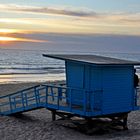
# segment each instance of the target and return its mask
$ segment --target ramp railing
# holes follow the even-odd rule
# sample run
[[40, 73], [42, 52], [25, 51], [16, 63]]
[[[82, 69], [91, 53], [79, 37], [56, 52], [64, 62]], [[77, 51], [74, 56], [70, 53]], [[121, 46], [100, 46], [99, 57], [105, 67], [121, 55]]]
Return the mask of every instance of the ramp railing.
[[135, 90], [135, 105], [140, 108], [140, 86], [138, 86]]
[[3, 115], [13, 114], [19, 112], [21, 112], [35, 108], [36, 108], [41, 105], [39, 105], [38, 90], [42, 87], [39, 85], [37, 86], [31, 87], [17, 92], [15, 93], [0, 97], [0, 114]]
[[87, 99], [88, 95], [90, 92], [83, 89], [72, 88], [63, 86], [51, 85], [39, 85], [19, 91], [15, 93], [0, 97], [0, 115], [10, 115], [18, 113], [20, 113], [44, 107], [45, 108], [60, 110], [78, 114], [81, 115], [85, 115], [90, 112], [89, 108], [87, 104], [89, 104], [89, 100], [88, 102]]
[[[86, 114], [87, 108], [87, 96], [88, 92], [86, 90], [82, 89], [67, 87], [63, 86], [51, 85], [41, 85], [44, 86], [46, 89], [46, 105], [45, 105], [46, 107], [51, 109], [51, 108], [59, 110], [71, 112], [81, 114]], [[78, 98], [75, 98], [75, 96], [76, 94], [77, 95], [76, 97]]]

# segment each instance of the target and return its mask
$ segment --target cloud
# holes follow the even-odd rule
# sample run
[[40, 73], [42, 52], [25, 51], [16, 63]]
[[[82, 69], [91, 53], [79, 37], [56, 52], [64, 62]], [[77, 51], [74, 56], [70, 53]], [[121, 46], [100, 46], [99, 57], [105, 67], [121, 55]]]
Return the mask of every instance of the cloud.
[[84, 35], [76, 34], [78, 35], [66, 34], [55, 34], [33, 33], [31, 34], [24, 35], [20, 34], [16, 34], [17, 37], [22, 38], [38, 40], [48, 40], [52, 43], [45, 42], [43, 43], [39, 43], [24, 41], [14, 41], [10, 44], [0, 44], [0, 48], [24, 49], [33, 50], [45, 50], [48, 52], [49, 52], [56, 53], [54, 52], [63, 53], [69, 52], [72, 53], [92, 53], [98, 52], [102, 53], [106, 52], [107, 53], [112, 52], [116, 52], [127, 53], [125, 52], [134, 53], [139, 53], [140, 51], [140, 36], [121, 35], [105, 34]]
[[[67, 16], [83, 18], [87, 18], [87, 20], [107, 20], [112, 22], [115, 21], [127, 23], [133, 23], [140, 22], [140, 13], [138, 12], [113, 12], [115, 13], [108, 12], [110, 13], [106, 12], [102, 13], [96, 12], [91, 9], [83, 8], [76, 9], [71, 7], [46, 7], [28, 6], [12, 4], [7, 5], [3, 4], [0, 4], [0, 10], [4, 10], [17, 12], [21, 11], [20, 12], [36, 14], [56, 15], [63, 16]], [[20, 21], [19, 22], [20, 24]]]
[[[0, 4], [0, 11], [2, 11], [2, 13], [0, 13], [0, 20], [1, 28], [12, 28], [21, 30], [42, 32], [61, 33], [71, 33], [92, 34], [97, 33], [108, 34], [127, 34], [140, 35], [140, 13], [138, 12], [114, 12], [110, 13], [106, 12], [102, 13], [96, 12], [93, 10], [84, 8], [80, 8], [76, 9], [71, 7], [67, 8], [68, 7], [44, 7], [16, 5], [9, 4], [9, 5]], [[8, 13], [6, 17], [5, 16], [4, 12]], [[13, 15], [15, 15], [14, 19]]]
[[42, 7], [28, 6], [12, 5], [5, 5], [1, 4], [0, 7], [0, 9], [5, 9], [13, 11], [29, 12], [34, 13], [50, 14], [63, 15], [67, 16], [71, 16], [84, 17], [97, 16], [97, 13], [96, 13], [92, 11], [87, 11], [87, 8], [85, 12], [85, 10], [79, 10], [73, 9], [73, 10], [70, 8], [62, 8]]
[[[51, 41], [48, 41], [46, 38], [42, 39], [41, 38], [39, 39], [32, 36], [33, 33], [17, 31], [13, 29], [0, 29], [0, 43], [13, 42], [27, 42], [31, 43], [29, 42], [34, 43], [51, 43]], [[30, 35], [31, 33], [31, 37]]]

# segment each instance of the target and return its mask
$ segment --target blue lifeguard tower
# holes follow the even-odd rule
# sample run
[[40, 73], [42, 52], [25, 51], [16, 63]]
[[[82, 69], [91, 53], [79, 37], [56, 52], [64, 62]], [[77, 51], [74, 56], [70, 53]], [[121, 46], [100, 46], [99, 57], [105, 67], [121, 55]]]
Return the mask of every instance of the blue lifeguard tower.
[[43, 57], [48, 57], [54, 59], [65, 60], [66, 81], [65, 85], [50, 85], [46, 84], [33, 87], [8, 95], [0, 97], [0, 115], [11, 115], [28, 111], [40, 108], [46, 108], [52, 111], [53, 116], [53, 120], [55, 120], [55, 115], [71, 117], [74, 116], [79, 116], [84, 118], [89, 119], [96, 117], [108, 117], [113, 118], [118, 117], [123, 118], [124, 123], [123, 125], [125, 129], [127, 126], [127, 114], [132, 111], [140, 109], [137, 96], [139, 88], [134, 88], [134, 65], [140, 65], [140, 62], [130, 61], [100, 56], [90, 55], [55, 55], [44, 54]]

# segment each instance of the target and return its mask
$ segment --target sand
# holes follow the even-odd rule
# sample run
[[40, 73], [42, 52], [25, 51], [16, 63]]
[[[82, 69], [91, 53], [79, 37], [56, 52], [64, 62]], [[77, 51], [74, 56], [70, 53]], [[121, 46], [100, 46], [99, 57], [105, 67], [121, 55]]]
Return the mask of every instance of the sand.
[[[128, 120], [128, 124], [129, 130], [123, 131], [116, 131], [108, 132], [102, 135], [99, 135], [95, 134], [91, 136], [86, 135], [77, 131], [73, 129], [67, 128], [60, 125], [59, 125], [51, 120], [51, 112], [45, 109], [38, 109], [40, 110], [36, 110], [24, 113], [22, 117], [12, 117], [6, 116], [0, 117], [0, 140], [62, 140], [60, 139], [69, 140], [89, 140], [93, 139], [102, 140], [139, 140], [140, 138], [140, 111], [131, 112], [129, 115]], [[5, 95], [16, 91], [21, 89], [35, 85], [37, 85], [40, 83], [17, 83], [13, 84], [4, 84], [0, 85], [0, 95]]]

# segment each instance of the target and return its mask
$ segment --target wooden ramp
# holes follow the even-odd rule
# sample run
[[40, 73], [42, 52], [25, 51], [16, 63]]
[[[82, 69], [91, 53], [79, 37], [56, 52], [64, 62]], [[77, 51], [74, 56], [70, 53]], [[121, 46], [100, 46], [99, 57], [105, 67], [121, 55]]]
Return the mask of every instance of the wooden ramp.
[[60, 110], [72, 113], [79, 114], [85, 114], [86, 110], [85, 105], [84, 107], [85, 101], [84, 97], [81, 101], [78, 102], [82, 102], [83, 106], [78, 107], [72, 104], [71, 96], [73, 92], [75, 90], [79, 92], [86, 92], [82, 89], [74, 89], [63, 86], [49, 85], [38, 85], [33, 87], [32, 87], [19, 91], [15, 93], [0, 97], [0, 115], [12, 115], [16, 114], [33, 110], [42, 108], [46, 108], [54, 110]]
[[39, 86], [36, 86], [22, 90], [18, 92], [4, 96], [0, 97], [0, 115], [12, 115], [18, 113], [20, 113], [36, 109], [44, 107], [40, 102], [39, 92], [41, 91], [43, 96], [43, 93], [44, 87], [41, 86], [41, 85], [37, 85]]

